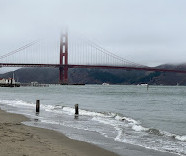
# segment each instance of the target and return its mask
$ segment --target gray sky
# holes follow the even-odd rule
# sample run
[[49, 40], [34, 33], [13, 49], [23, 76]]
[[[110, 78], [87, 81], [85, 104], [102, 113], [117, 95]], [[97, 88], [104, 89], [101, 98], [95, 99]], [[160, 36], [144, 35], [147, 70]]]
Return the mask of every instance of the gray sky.
[[186, 1], [184, 0], [0, 0], [0, 56], [26, 43], [45, 35], [58, 34], [64, 26], [68, 26], [69, 31], [82, 33], [90, 39], [95, 40], [105, 48], [126, 59], [141, 64], [153, 66], [165, 63], [181, 63], [186, 62]]

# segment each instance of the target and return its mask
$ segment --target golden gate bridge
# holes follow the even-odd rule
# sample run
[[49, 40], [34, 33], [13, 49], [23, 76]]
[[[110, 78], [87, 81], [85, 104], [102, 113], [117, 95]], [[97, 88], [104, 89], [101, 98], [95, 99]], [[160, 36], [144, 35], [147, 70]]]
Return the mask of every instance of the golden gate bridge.
[[97, 44], [86, 39], [78, 38], [72, 38], [70, 41], [68, 33], [66, 33], [61, 35], [60, 41], [55, 42], [52, 40], [54, 46], [50, 46], [47, 42], [39, 41], [34, 41], [27, 44], [17, 49], [5, 54], [0, 57], [0, 67], [54, 67], [59, 69], [59, 84], [68, 84], [68, 68], [90, 68], [113, 69], [136, 70], [154, 71], [165, 72], [186, 73], [186, 70], [175, 70], [171, 69], [155, 68], [142, 65], [125, 59], [103, 48]]

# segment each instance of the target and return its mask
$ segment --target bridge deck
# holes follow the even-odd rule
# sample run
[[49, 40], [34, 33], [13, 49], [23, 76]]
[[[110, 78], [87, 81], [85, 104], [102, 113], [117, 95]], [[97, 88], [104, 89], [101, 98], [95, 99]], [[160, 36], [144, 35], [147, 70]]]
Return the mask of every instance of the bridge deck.
[[[90, 68], [107, 69], [115, 69], [132, 70], [137, 70], [152, 71], [167, 72], [182, 73], [186, 73], [186, 71], [184, 70], [169, 69], [165, 69], [152, 67], [138, 67], [122, 66], [114, 66], [98, 65], [70, 65], [70, 64], [66, 66], [69, 68]], [[0, 63], [0, 67], [53, 67], [57, 68], [64, 67], [67, 65], [53, 64], [24, 64], [8, 63]]]

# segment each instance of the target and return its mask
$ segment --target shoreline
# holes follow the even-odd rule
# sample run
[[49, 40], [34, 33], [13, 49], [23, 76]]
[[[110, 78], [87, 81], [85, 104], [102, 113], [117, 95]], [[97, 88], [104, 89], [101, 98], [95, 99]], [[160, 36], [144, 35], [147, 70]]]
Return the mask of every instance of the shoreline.
[[33, 127], [22, 124], [22, 122], [27, 121], [29, 121], [29, 118], [19, 114], [15, 114], [6, 112], [0, 109], [0, 147], [1, 155], [16, 156], [30, 156], [34, 155], [39, 156], [57, 156], [61, 155], [70, 156], [96, 156], [94, 155], [103, 156], [119, 156], [115, 153], [111, 152], [92, 144], [84, 142], [71, 139], [67, 137], [61, 133], [51, 130], [41, 128]]
[[168, 152], [158, 151], [151, 149], [146, 148], [136, 145], [125, 143], [123, 147], [124, 151], [121, 153], [115, 150], [111, 150], [102, 146], [100, 147], [94, 144], [82, 141], [71, 139], [64, 135], [63, 133], [49, 129], [27, 125], [24, 124], [24, 122], [28, 122], [32, 120], [21, 114], [11, 113], [0, 109], [0, 148], [1, 154], [11, 156], [30, 156], [34, 155], [39, 156], [57, 156], [61, 155], [70, 156], [96, 156], [94, 155], [101, 156], [133, 156], [137, 155], [140, 156], [179, 156], [176, 154], [170, 153]]

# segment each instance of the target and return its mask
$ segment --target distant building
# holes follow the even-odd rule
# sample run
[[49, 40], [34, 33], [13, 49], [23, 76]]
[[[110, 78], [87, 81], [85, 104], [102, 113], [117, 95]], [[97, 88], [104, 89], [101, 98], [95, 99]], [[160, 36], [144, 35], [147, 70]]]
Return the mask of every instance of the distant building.
[[20, 85], [20, 83], [15, 81], [15, 79], [11, 78], [6, 79], [4, 78], [0, 78], [0, 86], [3, 87], [19, 87]]
[[15, 79], [10, 78], [6, 79], [4, 78], [0, 78], [0, 84], [15, 84]]
[[31, 86], [38, 86], [39, 84], [36, 80], [35, 82], [31, 82]]

